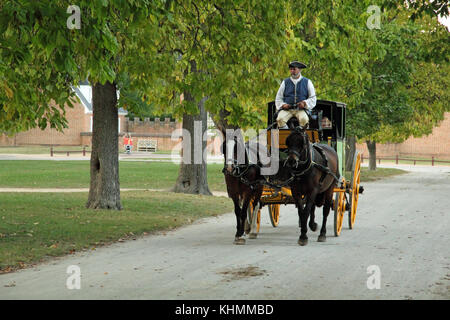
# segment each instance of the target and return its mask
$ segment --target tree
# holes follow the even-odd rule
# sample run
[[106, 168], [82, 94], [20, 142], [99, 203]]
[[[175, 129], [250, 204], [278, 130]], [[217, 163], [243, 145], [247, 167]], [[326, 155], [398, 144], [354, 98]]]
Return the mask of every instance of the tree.
[[448, 0], [424, 0], [420, 1], [416, 0], [384, 0], [383, 5], [388, 8], [396, 8], [399, 10], [403, 10], [405, 6], [410, 9], [410, 18], [413, 20], [420, 18], [425, 14], [431, 16], [441, 16], [445, 17], [449, 15], [449, 8], [450, 8]]
[[[378, 33], [379, 40], [384, 46], [385, 54], [382, 59], [373, 59], [369, 65], [373, 79], [370, 86], [366, 87], [364, 98], [360, 106], [350, 112], [349, 120], [353, 131], [361, 139], [366, 141], [370, 153], [369, 168], [373, 170], [376, 168], [376, 142], [400, 142], [412, 135], [419, 136], [431, 131], [432, 126], [442, 119], [446, 108], [439, 102], [438, 97], [445, 97], [445, 73], [436, 72], [439, 67], [445, 68], [448, 57], [448, 46], [438, 44], [438, 39], [448, 38], [448, 34], [435, 18], [424, 18], [413, 21], [408, 19], [408, 11], [397, 13]], [[443, 62], [442, 67], [431, 62], [425, 62], [430, 61]]]
[[[370, 15], [366, 10], [374, 1], [305, 1], [301, 3], [300, 15], [292, 28], [292, 38], [284, 54], [291, 60], [300, 58], [308, 64], [309, 68], [304, 70], [304, 74], [313, 80], [318, 98], [345, 102], [349, 111], [360, 105], [364, 92], [364, 86], [372, 82], [370, 71], [367, 67], [370, 60], [374, 60], [384, 55], [383, 49], [376, 36], [376, 32], [367, 28], [366, 23]], [[347, 169], [351, 169], [355, 147], [355, 137], [351, 125], [347, 127], [346, 145]]]
[[[192, 118], [203, 114], [203, 108], [213, 114], [214, 120], [244, 127], [260, 125], [265, 114], [255, 112], [258, 106], [255, 102], [267, 101], [270, 95], [267, 84], [273, 87], [277, 86], [273, 65], [277, 65], [280, 58], [279, 53], [287, 39], [285, 31], [286, 10], [283, 1], [253, 1], [247, 0], [236, 2], [223, 0], [211, 2], [206, 1], [172, 1], [168, 7], [170, 14], [159, 23], [161, 33], [167, 41], [162, 41], [159, 47], [160, 59], [166, 61], [165, 70], [159, 72], [158, 85], [152, 87], [153, 92], [148, 95], [155, 105], [160, 107], [170, 105], [174, 114], [183, 119], [183, 127], [193, 137], [193, 122], [202, 118]], [[191, 163], [183, 163], [180, 167], [180, 171], [175, 190], [184, 192], [209, 193], [206, 182], [206, 162], [201, 166]], [[228, 114], [228, 119], [220, 119], [216, 116]], [[180, 94], [184, 94], [184, 100], [180, 103]], [[205, 131], [207, 126], [202, 126]]]
[[[87, 78], [93, 86], [93, 131], [91, 163], [91, 179], [87, 208], [121, 209], [119, 176], [118, 171], [118, 123], [117, 90], [124, 101], [130, 96], [126, 93], [144, 91], [152, 81], [152, 74], [157, 67], [158, 61], [153, 60], [159, 38], [157, 30], [159, 17], [164, 14], [164, 1], [128, 1], [112, 0], [92, 1], [84, 0], [78, 1], [78, 7], [69, 7], [70, 1], [59, 0], [51, 1], [7, 1], [0, 2], [0, 88], [0, 129], [10, 133], [38, 126], [43, 129], [47, 126], [61, 130], [68, 126], [65, 116], [65, 105], [71, 107], [75, 95], [70, 87]], [[77, 19], [80, 23], [79, 28], [69, 29], [73, 23], [76, 27]]]

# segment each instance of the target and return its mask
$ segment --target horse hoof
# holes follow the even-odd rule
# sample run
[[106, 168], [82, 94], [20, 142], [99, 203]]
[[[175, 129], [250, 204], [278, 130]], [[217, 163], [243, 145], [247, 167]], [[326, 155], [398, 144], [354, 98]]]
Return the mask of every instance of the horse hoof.
[[242, 237], [240, 238], [235, 238], [234, 244], [237, 245], [245, 245], [246, 240], [244, 240], [246, 239]]
[[315, 222], [314, 224], [309, 226], [311, 230], [311, 231], [315, 232], [317, 230], [318, 226], [317, 222], [316, 224]]
[[307, 245], [308, 241], [308, 239], [300, 239], [299, 238], [298, 243], [300, 246], [304, 246]]
[[320, 235], [318, 238], [318, 242], [326, 242], [326, 236], [324, 235]]
[[256, 233], [250, 233], [249, 236], [250, 239], [256, 239], [258, 234]]

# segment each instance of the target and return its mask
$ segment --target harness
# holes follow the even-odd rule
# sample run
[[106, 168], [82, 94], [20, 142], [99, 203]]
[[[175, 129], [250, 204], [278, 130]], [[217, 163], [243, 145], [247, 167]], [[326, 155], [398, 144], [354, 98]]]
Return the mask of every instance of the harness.
[[[233, 163], [231, 165], [231, 169], [232, 167], [231, 173], [227, 168], [228, 164], [224, 161], [224, 168], [222, 169], [222, 173], [237, 178], [243, 183], [248, 186], [252, 189], [254, 189], [255, 185], [260, 184], [262, 183], [261, 179], [260, 179], [253, 181], [249, 181], [245, 176], [249, 170], [251, 168], [255, 167], [259, 168], [259, 166], [258, 165], [253, 163], [239, 164], [237, 159], [233, 159]], [[245, 153], [246, 161], [247, 163], [248, 156], [248, 152], [247, 148], [249, 148], [248, 144], [246, 142]], [[259, 157], [257, 160], [259, 164]], [[235, 141], [236, 143], [236, 139], [235, 137]]]
[[[328, 160], [326, 155], [320, 144], [315, 143], [311, 145], [308, 141], [309, 148], [304, 148], [304, 151], [307, 151], [307, 158], [302, 161], [298, 161], [297, 164], [299, 163], [303, 164], [308, 163], [305, 169], [301, 170], [302, 171], [291, 170], [292, 176], [289, 180], [290, 182], [292, 177], [298, 179], [304, 176], [308, 176], [311, 172], [313, 168], [315, 168], [322, 172], [319, 182], [319, 184], [321, 187], [323, 182], [328, 175], [332, 176], [334, 180], [339, 181], [339, 178], [329, 169], [328, 164]], [[324, 161], [325, 165], [319, 164], [321, 163], [315, 162], [319, 159], [316, 159], [314, 150], [316, 150]], [[294, 151], [292, 152], [300, 158], [300, 154]]]

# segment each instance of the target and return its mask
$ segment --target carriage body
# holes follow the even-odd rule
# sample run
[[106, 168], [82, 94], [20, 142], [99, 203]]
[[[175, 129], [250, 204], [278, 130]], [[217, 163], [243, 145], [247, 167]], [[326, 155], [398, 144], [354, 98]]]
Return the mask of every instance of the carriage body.
[[[348, 216], [349, 228], [352, 229], [354, 224], [358, 199], [358, 195], [363, 189], [360, 185], [360, 172], [361, 158], [359, 153], [356, 153], [353, 162], [353, 166], [350, 179], [346, 180], [344, 176], [345, 168], [346, 104], [344, 103], [325, 100], [317, 100], [316, 106], [311, 113], [308, 129], [306, 131], [311, 142], [318, 143], [327, 144], [334, 148], [337, 153], [339, 161], [339, 170], [341, 174], [341, 179], [334, 191], [335, 194], [333, 202], [334, 216], [334, 227], [335, 235], [338, 236], [342, 228], [342, 224], [344, 212], [348, 211]], [[265, 184], [259, 203], [250, 205], [248, 212], [248, 219], [252, 225], [252, 230], [259, 232], [261, 216], [261, 208], [267, 205], [271, 223], [274, 228], [279, 224], [280, 205], [295, 204], [291, 191], [289, 187], [275, 188]], [[287, 150], [286, 141], [287, 137], [292, 133], [292, 129], [278, 129], [278, 145], [272, 145], [272, 137], [276, 114], [275, 102], [268, 102], [268, 114], [267, 147], [269, 152], [283, 152]]]
[[[309, 127], [306, 131], [311, 142], [328, 144], [336, 150], [339, 158], [339, 169], [342, 174], [344, 172], [345, 154], [345, 138], [346, 108], [346, 104], [340, 102], [336, 102], [325, 100], [317, 100], [316, 106], [312, 111], [312, 117], [310, 120]], [[283, 151], [287, 148], [285, 143], [286, 139], [292, 131], [291, 129], [279, 129], [279, 137], [278, 150]], [[275, 102], [268, 102], [268, 128], [276, 121], [275, 117], [276, 111]], [[270, 151], [271, 148], [271, 131], [274, 129], [267, 129], [267, 144]]]

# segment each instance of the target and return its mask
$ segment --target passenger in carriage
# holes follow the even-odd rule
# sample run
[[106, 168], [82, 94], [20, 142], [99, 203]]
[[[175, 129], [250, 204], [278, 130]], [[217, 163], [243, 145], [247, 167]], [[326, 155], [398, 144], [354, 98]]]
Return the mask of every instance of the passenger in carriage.
[[[316, 106], [316, 96], [314, 87], [311, 80], [302, 76], [300, 71], [308, 66], [298, 61], [294, 61], [289, 64], [289, 68], [291, 76], [283, 80], [277, 93], [275, 101], [276, 108], [279, 112], [277, 118], [277, 124], [279, 129], [286, 129], [288, 128], [286, 124], [290, 118], [295, 116], [298, 119], [299, 123], [302, 127], [306, 127], [310, 119], [304, 109], [311, 110]], [[297, 108], [293, 109], [293, 105], [297, 105]]]

